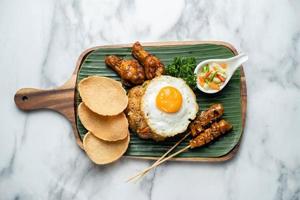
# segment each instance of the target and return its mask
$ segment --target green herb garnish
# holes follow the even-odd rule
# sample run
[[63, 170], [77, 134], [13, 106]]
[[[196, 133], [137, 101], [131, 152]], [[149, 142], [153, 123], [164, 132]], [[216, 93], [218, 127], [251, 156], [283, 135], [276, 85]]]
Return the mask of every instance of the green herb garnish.
[[202, 72], [205, 73], [209, 71], [209, 69], [208, 65], [205, 65], [204, 67], [203, 65]]
[[194, 74], [194, 70], [196, 66], [196, 59], [193, 57], [175, 57], [172, 62], [166, 67], [166, 74], [172, 76], [176, 77], [181, 78], [186, 81], [186, 82], [192, 89], [196, 89], [196, 75]]

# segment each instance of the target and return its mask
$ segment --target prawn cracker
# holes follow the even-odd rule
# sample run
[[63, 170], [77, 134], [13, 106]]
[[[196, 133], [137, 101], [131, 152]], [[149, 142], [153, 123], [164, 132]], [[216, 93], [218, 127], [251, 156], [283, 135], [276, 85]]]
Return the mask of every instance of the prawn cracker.
[[113, 116], [102, 116], [95, 113], [90, 110], [84, 103], [80, 103], [78, 107], [78, 114], [83, 126], [95, 136], [100, 139], [107, 141], [115, 141], [125, 139], [129, 133], [128, 126], [128, 121], [124, 113], [123, 112], [117, 115]]
[[127, 150], [130, 139], [130, 135], [128, 133], [128, 135], [125, 139], [113, 142], [110, 142], [99, 139], [89, 132], [85, 135], [85, 136], [83, 140], [83, 146], [88, 156], [94, 163], [102, 165], [111, 163], [119, 159], [126, 151]]
[[99, 76], [90, 76], [83, 79], [79, 82], [78, 86], [78, 90], [83, 101], [88, 108], [99, 115], [108, 116], [116, 115], [122, 112], [127, 106], [128, 102], [128, 98], [126, 92], [121, 83], [113, 79]]

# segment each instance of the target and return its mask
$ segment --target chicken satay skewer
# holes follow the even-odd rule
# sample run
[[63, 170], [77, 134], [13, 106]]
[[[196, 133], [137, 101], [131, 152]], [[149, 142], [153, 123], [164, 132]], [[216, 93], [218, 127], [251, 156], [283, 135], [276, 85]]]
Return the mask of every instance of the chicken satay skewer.
[[207, 129], [202, 133], [192, 140], [191, 140], [189, 145], [180, 150], [165, 158], [160, 161], [155, 163], [151, 166], [134, 176], [129, 178], [128, 181], [141, 177], [147, 173], [152, 169], [173, 157], [191, 148], [192, 149], [198, 147], [200, 147], [211, 142], [217, 138], [223, 135], [232, 129], [232, 125], [228, 122], [224, 120], [221, 120], [221, 121], [213, 123], [211, 127]]
[[196, 118], [190, 125], [189, 127], [192, 137], [195, 137], [205, 130], [207, 128], [208, 128], [207, 126], [219, 119], [224, 113], [224, 108], [222, 104], [219, 103], [211, 105], [207, 110], [206, 110], [200, 113]]
[[[156, 161], [153, 165], [157, 163], [167, 156], [170, 152], [174, 149], [183, 141], [190, 135], [192, 134], [193, 137], [195, 137], [203, 131], [207, 125], [218, 119], [222, 116], [224, 112], [224, 108], [222, 104], [213, 104], [213, 105], [208, 108], [208, 109], [202, 112], [201, 113], [192, 123], [190, 126], [190, 131], [182, 138], [175, 144], [164, 154]], [[149, 171], [145, 171], [142, 176], [148, 172]]]
[[212, 124], [211, 128], [206, 129], [205, 131], [192, 140], [191, 140], [189, 145], [175, 153], [145, 169], [145, 170], [138, 174], [130, 178], [129, 180], [133, 180], [134, 178], [138, 178], [150, 171], [150, 170], [154, 168], [173, 157], [185, 151], [190, 148], [192, 149], [193, 148], [200, 147], [204, 145], [209, 143], [219, 137], [232, 129], [232, 125], [227, 122], [228, 121], [222, 120], [220, 122], [216, 122], [213, 124]]

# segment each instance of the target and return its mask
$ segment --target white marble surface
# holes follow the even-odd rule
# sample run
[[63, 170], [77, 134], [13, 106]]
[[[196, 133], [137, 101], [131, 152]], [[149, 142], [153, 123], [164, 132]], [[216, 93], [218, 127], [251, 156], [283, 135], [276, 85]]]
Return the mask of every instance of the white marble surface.
[[[0, 199], [174, 199], [233, 199], [300, 199], [300, 35], [300, 1], [296, 0], [235, 1], [217, 0], [213, 1], [155, 0], [118, 1], [78, 0], [71, 1], [33, 0], [24, 1], [10, 0], [0, 0], [0, 7], [0, 90], [2, 95], [0, 99], [0, 139]], [[70, 75], [81, 52], [90, 46], [133, 42], [136, 40], [145, 41], [196, 40], [223, 40], [231, 43], [241, 52], [246, 52], [250, 59], [245, 65], [248, 88], [248, 110], [245, 130], [240, 150], [235, 159], [229, 162], [218, 164], [184, 163], [170, 162], [160, 167], [137, 184], [130, 184], [123, 182], [127, 177], [147, 166], [152, 162], [123, 159], [115, 164], [104, 167], [93, 165], [81, 150], [76, 145], [70, 124], [61, 116], [52, 112], [43, 112], [25, 113], [18, 110], [13, 101], [14, 92], [21, 87], [51, 88], [61, 85]]]

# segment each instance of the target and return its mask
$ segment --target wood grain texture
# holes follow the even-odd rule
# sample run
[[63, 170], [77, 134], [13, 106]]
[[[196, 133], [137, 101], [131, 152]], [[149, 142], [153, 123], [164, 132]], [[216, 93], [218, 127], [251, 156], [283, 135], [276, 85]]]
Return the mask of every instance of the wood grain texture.
[[[16, 104], [21, 110], [28, 111], [40, 109], [48, 109], [56, 111], [63, 115], [69, 120], [72, 125], [73, 130], [76, 140], [77, 144], [82, 148], [82, 142], [79, 135], [77, 128], [76, 119], [77, 113], [75, 105], [76, 84], [76, 78], [81, 65], [87, 55], [93, 51], [100, 48], [110, 48], [131, 47], [133, 44], [125, 44], [121, 45], [114, 45], [98, 46], [88, 49], [82, 53], [79, 57], [77, 62], [76, 67], [71, 77], [65, 84], [60, 87], [50, 90], [44, 90], [29, 88], [24, 88], [19, 90], [16, 94], [14, 99]], [[217, 41], [186, 41], [182, 42], [161, 42], [143, 43], [143, 46], [173, 46], [182, 45], [205, 44], [213, 44], [222, 45], [230, 49], [234, 54], [238, 54], [235, 48], [230, 44], [225, 42]], [[240, 141], [229, 153], [223, 156], [215, 158], [174, 158], [171, 160], [186, 161], [216, 162], [225, 161], [231, 159], [237, 153], [239, 146]], [[247, 103], [247, 96], [246, 81], [244, 72], [241, 66], [241, 95], [242, 103], [242, 126], [244, 129], [245, 125]], [[126, 157], [142, 159], [157, 159], [157, 157], [144, 157], [126, 156]]]

